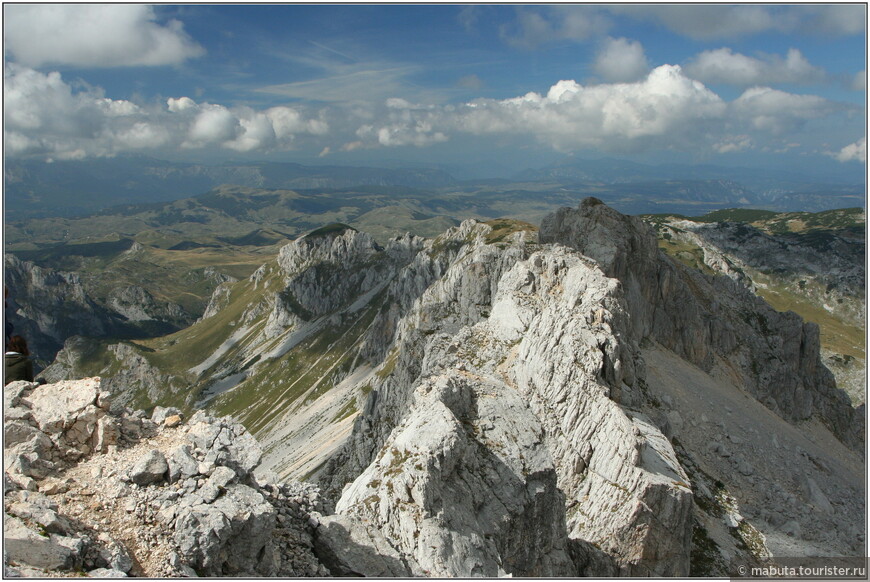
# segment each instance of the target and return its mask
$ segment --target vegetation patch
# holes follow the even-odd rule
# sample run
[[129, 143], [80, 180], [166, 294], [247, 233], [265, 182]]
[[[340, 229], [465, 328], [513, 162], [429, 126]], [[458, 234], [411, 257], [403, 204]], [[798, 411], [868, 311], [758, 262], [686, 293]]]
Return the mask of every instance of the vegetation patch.
[[704, 251], [699, 247], [680, 240], [658, 238], [658, 247], [668, 255], [687, 266], [691, 268], [699, 270], [707, 274], [716, 274], [704, 261]]
[[538, 228], [534, 225], [530, 223], [518, 220], [503, 218], [484, 222], [493, 229], [486, 235], [485, 240], [486, 244], [493, 244], [505, 241], [511, 235], [517, 232], [537, 232]]
[[398, 360], [398, 349], [393, 348], [381, 368], [381, 369], [376, 372], [376, 376], [380, 379], [385, 379], [393, 373], [396, 367]]
[[349, 230], [356, 232], [356, 229], [346, 224], [340, 223], [330, 223], [309, 233], [304, 237], [307, 239], [312, 239], [333, 236], [339, 236]]
[[718, 546], [709, 536], [705, 528], [695, 518], [692, 533], [692, 546], [690, 556], [690, 567], [689, 576], [693, 578], [704, 578], [721, 576], [728, 571]]
[[715, 222], [736, 222], [751, 223], [759, 221], [768, 220], [778, 216], [780, 214], [773, 211], [757, 209], [745, 209], [734, 208], [712, 211], [700, 217], [691, 219], [698, 222], [712, 223]]
[[769, 281], [765, 287], [758, 290], [758, 294], [774, 308], [778, 311], [793, 311], [806, 320], [818, 324], [820, 329], [820, 339], [822, 347], [836, 353], [862, 360], [866, 358], [864, 347], [865, 343], [865, 335], [864, 330], [848, 324], [816, 303], [806, 297], [791, 291], [783, 285]]

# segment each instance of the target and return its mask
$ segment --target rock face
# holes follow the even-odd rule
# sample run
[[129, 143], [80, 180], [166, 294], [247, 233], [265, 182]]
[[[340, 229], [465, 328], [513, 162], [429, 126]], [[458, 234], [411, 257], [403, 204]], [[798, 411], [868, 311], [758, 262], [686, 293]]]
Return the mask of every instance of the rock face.
[[517, 394], [499, 383], [459, 373], [435, 377], [418, 388], [411, 413], [384, 444], [383, 453], [345, 492], [335, 510], [364, 523], [378, 523], [381, 534], [398, 543], [410, 575], [453, 576], [499, 576], [509, 572], [525, 576], [567, 576], [574, 573], [565, 526], [563, 497], [556, 485], [556, 471], [542, 439], [543, 430]]
[[817, 230], [799, 233], [789, 232], [765, 232], [746, 224], [730, 222], [705, 223], [682, 219], [671, 219], [655, 223], [659, 236], [664, 240], [687, 244], [703, 252], [703, 263], [715, 272], [720, 272], [743, 284], [753, 291], [771, 297], [797, 310], [801, 305], [819, 321], [827, 321], [829, 339], [822, 342], [822, 362], [834, 373], [838, 386], [848, 392], [854, 404], [864, 403], [866, 361], [863, 346], [866, 311], [865, 256], [866, 240], [850, 230]]
[[569, 245], [598, 262], [604, 272], [622, 281], [631, 312], [635, 337], [653, 339], [707, 372], [720, 362], [727, 362], [749, 392], [786, 419], [801, 421], [816, 415], [830, 424], [839, 438], [856, 449], [863, 449], [864, 420], [852, 407], [846, 394], [837, 388], [833, 376], [820, 362], [818, 325], [804, 322], [793, 312], [778, 313], [742, 286], [725, 277], [709, 277], [676, 263], [658, 251], [654, 231], [639, 219], [622, 215], [595, 199], [586, 199], [577, 210], [563, 209], [545, 219], [541, 227], [541, 242], [556, 242]]
[[107, 301], [108, 307], [131, 322], [163, 322], [175, 328], [183, 327], [190, 322], [190, 317], [179, 305], [172, 303], [160, 303], [145, 289], [140, 286], [133, 285], [114, 289], [109, 293]]
[[[670, 260], [658, 251], [654, 234], [638, 220], [620, 215], [592, 198], [575, 210], [565, 209], [543, 221], [538, 248], [521, 235], [500, 245], [487, 244], [486, 227], [465, 223], [443, 242], [466, 241], [411, 305], [401, 308], [395, 342], [384, 365], [368, 378], [372, 390], [349, 438], [325, 469], [322, 481], [337, 499], [337, 514], [356, 524], [370, 524], [392, 541], [408, 571], [455, 575], [514, 573], [521, 575], [558, 575], [564, 554], [572, 557], [574, 572], [686, 576], [692, 568], [692, 540], [697, 526], [693, 484], [669, 439], [680, 419], [677, 409], [665, 416], [647, 389], [648, 370], [640, 345], [655, 343], [703, 371], [727, 376], [790, 423], [822, 418], [847, 445], [860, 449], [863, 433], [861, 412], [853, 410], [819, 361], [817, 330], [791, 314], [779, 314], [729, 279], [702, 276]], [[501, 478], [498, 485], [517, 482], [513, 499], [529, 499], [529, 468], [520, 463], [535, 458], [527, 436], [501, 434], [491, 440], [483, 427], [505, 425], [505, 420], [487, 423], [479, 406], [456, 407], [446, 391], [432, 386], [470, 383], [471, 401], [508, 403], [511, 395], [519, 395], [530, 414], [524, 426], [541, 428], [538, 439], [550, 460], [565, 507], [565, 532], [539, 530], [536, 556], [522, 556], [475, 505], [459, 513], [475, 515], [474, 528], [459, 519], [435, 548], [457, 543], [466, 549], [462, 563], [452, 562], [419, 541], [431, 523], [454, 523], [449, 507], [464, 507], [471, 493], [452, 484], [452, 478], [467, 484], [484, 499], [504, 499], [504, 488], [471, 476], [489, 472], [457, 451], [480, 449], [475, 459], [511, 457], [515, 480]], [[536, 510], [558, 517], [561, 511], [544, 482], [537, 482]], [[421, 255], [396, 276], [393, 288], [425, 279]], [[765, 552], [744, 542], [733, 551], [751, 561]], [[503, 514], [522, 533], [523, 506]], [[754, 472], [743, 457], [737, 471]], [[509, 442], [526, 443], [510, 452]], [[546, 464], [536, 467], [542, 479]], [[429, 467], [439, 467], [436, 479]]]
[[[585, 551], [588, 560], [630, 575], [686, 575], [689, 567], [692, 495], [685, 476], [666, 437], [641, 413], [627, 413], [614, 399], [639, 403], [642, 369], [617, 281], [607, 278], [591, 261], [564, 247], [531, 251], [520, 234], [512, 245], [470, 245], [435, 283], [424, 292], [400, 324], [394, 370], [376, 387], [348, 445], [330, 466], [335, 492], [360, 464], [366, 466], [336, 503], [338, 514], [372, 523], [398, 541], [412, 568], [445, 576], [494, 575], [561, 576], [580, 570], [570, 556]], [[439, 552], [458, 545], [467, 549], [452, 559]], [[402, 386], [415, 386], [410, 394]]]

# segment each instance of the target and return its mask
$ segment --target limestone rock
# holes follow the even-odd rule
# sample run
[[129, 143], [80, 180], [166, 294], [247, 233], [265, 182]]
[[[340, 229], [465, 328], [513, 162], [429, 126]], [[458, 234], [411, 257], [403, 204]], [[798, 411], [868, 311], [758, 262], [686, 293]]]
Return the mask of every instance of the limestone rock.
[[376, 529], [368, 528], [353, 520], [337, 515], [325, 518], [317, 527], [315, 541], [315, 551], [319, 559], [328, 569], [332, 576], [345, 577], [353, 576], [402, 578], [420, 574], [419, 570], [413, 571], [407, 566], [402, 557]]
[[556, 486], [556, 471], [543, 443], [541, 427], [515, 392], [496, 382], [456, 375], [437, 376], [417, 388], [414, 410], [383, 447], [384, 455], [358, 478], [337, 504], [336, 512], [374, 525], [398, 545], [404, 558], [432, 576], [495, 576], [506, 573], [535, 576], [564, 576], [573, 573], [564, 521], [564, 502]]
[[158, 482], [164, 479], [169, 468], [165, 457], [159, 450], [152, 450], [144, 456], [130, 469], [129, 476], [131, 481], [138, 485], [143, 486]]
[[260, 463], [262, 456], [262, 450], [258, 442], [242, 425], [225, 418], [215, 419], [200, 411], [191, 418], [189, 422], [190, 427], [189, 436], [193, 445], [204, 451], [204, 462], [216, 465], [220, 465], [234, 469], [239, 479], [243, 480], [252, 478], [252, 472]]
[[236, 484], [228, 486], [226, 494], [210, 505], [197, 505], [182, 509], [176, 519], [175, 532], [175, 541], [193, 568], [207, 576], [274, 576], [274, 565], [265, 555], [271, 551], [270, 542], [276, 516], [275, 509], [257, 492], [248, 486]]
[[4, 521], [4, 551], [6, 559], [17, 564], [24, 564], [37, 568], [49, 570], [72, 570], [81, 564], [81, 542], [73, 539], [53, 534], [47, 537], [43, 536], [27, 527], [21, 519], [6, 514]]
[[725, 360], [738, 373], [747, 389], [760, 401], [788, 420], [805, 420], [815, 415], [831, 425], [839, 439], [857, 450], [863, 449], [863, 430], [861, 420], [844, 392], [837, 389], [832, 375], [820, 362], [818, 327], [791, 312], [777, 312], [742, 285], [724, 277], [709, 277], [672, 260], [659, 251], [653, 230], [638, 218], [622, 215], [595, 198], [586, 198], [577, 209], [563, 208], [543, 220], [539, 234], [541, 242], [567, 245], [594, 259], [607, 276], [618, 278], [623, 286], [628, 309], [632, 315], [632, 334], [638, 340], [654, 340], [706, 371], [710, 371], [716, 361]]

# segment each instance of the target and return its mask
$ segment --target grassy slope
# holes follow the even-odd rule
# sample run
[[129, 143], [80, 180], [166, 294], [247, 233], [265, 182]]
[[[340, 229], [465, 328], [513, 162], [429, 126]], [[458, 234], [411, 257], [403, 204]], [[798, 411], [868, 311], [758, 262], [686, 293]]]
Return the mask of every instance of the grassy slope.
[[[270, 311], [272, 295], [283, 289], [283, 274], [274, 262], [268, 264], [264, 277], [255, 283], [247, 279], [229, 285], [230, 292], [225, 304], [216, 314], [174, 334], [158, 338], [130, 342], [153, 367], [178, 379], [187, 387], [182, 394], [165, 393], [156, 401], [145, 405], [174, 405], [191, 412], [193, 403], [217, 380], [243, 371], [250, 375], [233, 388], [212, 398], [206, 406], [219, 414], [235, 416], [254, 434], [267, 428], [291, 408], [311, 402], [329, 390], [360, 364], [356, 356], [362, 336], [385, 303], [384, 292], [378, 293], [364, 308], [310, 326], [311, 333], [287, 352], [270, 360], [264, 356], [279, 346], [292, 329], [265, 341], [260, 334]], [[99, 349], [87, 357], [93, 365], [105, 369], [112, 358]], [[257, 315], [245, 318], [252, 308]], [[253, 351], [260, 355], [246, 359]], [[192, 368], [205, 368], [200, 374]], [[266, 307], [256, 311], [257, 304]], [[209, 359], [215, 353], [220, 357]]]

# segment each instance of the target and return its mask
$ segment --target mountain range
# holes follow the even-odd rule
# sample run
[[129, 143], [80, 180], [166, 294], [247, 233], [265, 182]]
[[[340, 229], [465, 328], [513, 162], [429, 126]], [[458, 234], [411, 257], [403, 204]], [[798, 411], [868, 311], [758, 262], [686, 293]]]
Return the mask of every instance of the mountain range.
[[[822, 360], [820, 329], [792, 312], [778, 312], [754, 293], [810, 256], [823, 263], [825, 250], [841, 255], [839, 266], [826, 272], [785, 273], [778, 293], [844, 300], [837, 318], [858, 317], [844, 305], [864, 284], [857, 248], [818, 232], [823, 224], [856, 223], [861, 211], [803, 218], [810, 237], [801, 242], [797, 219], [776, 215], [763, 224], [696, 222], [680, 217], [629, 217], [592, 198], [547, 215], [538, 226], [512, 219], [466, 220], [430, 239], [407, 234], [381, 242], [348, 224], [330, 223], [283, 244], [249, 275], [219, 283], [196, 323], [165, 336], [123, 339], [71, 337], [42, 376], [52, 385], [94, 375], [122, 418], [133, 417], [134, 408], [153, 410], [154, 427], [140, 419], [139, 439], [163, 424], [168, 409], [191, 421], [184, 430], [225, 436], [230, 449], [239, 429], [210, 429], [205, 414], [236, 417], [262, 446], [262, 463], [248, 462], [224, 483], [202, 475], [215, 490], [183, 489], [184, 506], [170, 499], [166, 473], [157, 471], [147, 487], [169, 519], [170, 538], [155, 534], [155, 545], [179, 556], [174, 563], [214, 575], [260, 572], [257, 566], [207, 559], [185, 507], [219, 520], [210, 504], [221, 501], [224, 515], [244, 499], [233, 478], [259, 491], [257, 483], [315, 483], [324, 502], [319, 511], [305, 510], [317, 562], [334, 575], [449, 576], [720, 576], [734, 574], [741, 565], [772, 565], [783, 557], [864, 556], [864, 405], [856, 407]], [[126, 468], [121, 452], [92, 453], [119, 469], [109, 481], [141, 472]], [[22, 487], [41, 474], [18, 463], [14, 477]], [[223, 544], [250, 526], [241, 521], [211, 542]], [[150, 440], [142, 443], [181, 463], [181, 454]], [[736, 253], [727, 243], [735, 240], [754, 252]], [[226, 459], [259, 458], [239, 451]]]

